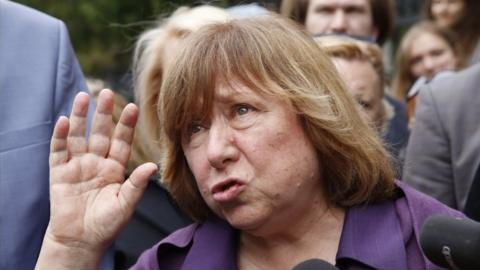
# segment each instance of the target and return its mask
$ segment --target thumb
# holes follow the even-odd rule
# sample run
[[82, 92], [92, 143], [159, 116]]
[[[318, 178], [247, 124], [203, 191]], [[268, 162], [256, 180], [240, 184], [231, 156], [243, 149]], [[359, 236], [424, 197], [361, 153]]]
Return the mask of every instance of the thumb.
[[149, 178], [152, 175], [156, 172], [158, 168], [156, 164], [152, 163], [145, 163], [136, 168], [132, 173], [128, 179], [124, 182], [120, 188], [119, 195], [118, 194], [120, 201], [124, 203], [122, 206], [130, 215], [134, 210], [138, 202], [143, 195], [144, 191], [148, 184]]

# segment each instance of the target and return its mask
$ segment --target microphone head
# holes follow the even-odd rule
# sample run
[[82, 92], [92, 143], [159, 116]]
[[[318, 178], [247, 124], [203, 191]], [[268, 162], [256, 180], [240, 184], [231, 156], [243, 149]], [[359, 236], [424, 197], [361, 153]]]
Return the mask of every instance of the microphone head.
[[331, 264], [323, 260], [317, 259], [310, 259], [305, 261], [304, 261], [296, 265], [292, 270], [338, 270], [338, 268]]
[[420, 241], [421, 247], [427, 258], [437, 265], [443, 267], [455, 269], [480, 269], [480, 224], [470, 219], [459, 219], [447, 216], [433, 215], [426, 220], [421, 230]]

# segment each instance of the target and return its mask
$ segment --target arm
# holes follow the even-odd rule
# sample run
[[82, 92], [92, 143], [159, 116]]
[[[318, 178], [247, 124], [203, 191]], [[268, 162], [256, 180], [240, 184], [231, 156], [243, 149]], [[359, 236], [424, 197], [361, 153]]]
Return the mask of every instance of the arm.
[[75, 98], [70, 118], [60, 117], [53, 132], [50, 153], [50, 183], [51, 215], [36, 268], [37, 269], [96, 269], [104, 252], [131, 216], [148, 182], [148, 178], [156, 171], [157, 167], [152, 163], [143, 164], [133, 171], [129, 179], [124, 180], [124, 170], [129, 157], [134, 129], [139, 111], [134, 104], [127, 105], [123, 111], [118, 125], [112, 130], [113, 92], [104, 89], [100, 94], [89, 141], [85, 137], [89, 99], [87, 94], [81, 92]]
[[437, 103], [433, 94], [434, 89], [427, 85], [421, 91], [417, 101], [418, 103], [415, 116], [415, 125], [411, 135], [407, 149], [405, 164], [403, 175], [403, 180], [415, 188], [441, 201], [451, 207], [456, 207], [453, 186], [453, 176], [450, 152], [450, 143], [437, 109], [443, 106]]

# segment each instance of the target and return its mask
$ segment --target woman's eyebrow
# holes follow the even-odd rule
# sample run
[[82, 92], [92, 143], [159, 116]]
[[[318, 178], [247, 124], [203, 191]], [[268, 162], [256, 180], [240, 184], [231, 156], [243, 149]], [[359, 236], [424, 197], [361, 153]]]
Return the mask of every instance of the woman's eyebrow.
[[222, 102], [231, 102], [238, 98], [250, 96], [246, 93], [242, 91], [234, 89], [230, 89], [232, 90], [217, 92], [215, 95], [215, 100]]

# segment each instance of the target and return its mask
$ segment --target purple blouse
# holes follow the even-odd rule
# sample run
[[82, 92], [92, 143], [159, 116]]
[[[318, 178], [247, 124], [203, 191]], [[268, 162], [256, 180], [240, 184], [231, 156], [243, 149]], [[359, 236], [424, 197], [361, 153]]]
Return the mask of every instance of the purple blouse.
[[[420, 248], [419, 239], [421, 227], [426, 218], [433, 214], [442, 214], [464, 218], [463, 214], [444, 205], [434, 199], [412, 189], [402, 182], [397, 181], [396, 185], [401, 195], [397, 200], [353, 207], [347, 210], [336, 260], [336, 266], [341, 269], [390, 269], [394, 270], [411, 269], [441, 269], [430, 262], [424, 256]], [[201, 224], [192, 224], [173, 233], [153, 247], [145, 251], [131, 269], [171, 270], [176, 269], [188, 270], [193, 269], [215, 269], [236, 270], [236, 247], [238, 231], [220, 219], [213, 219]]]

